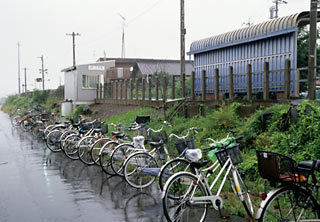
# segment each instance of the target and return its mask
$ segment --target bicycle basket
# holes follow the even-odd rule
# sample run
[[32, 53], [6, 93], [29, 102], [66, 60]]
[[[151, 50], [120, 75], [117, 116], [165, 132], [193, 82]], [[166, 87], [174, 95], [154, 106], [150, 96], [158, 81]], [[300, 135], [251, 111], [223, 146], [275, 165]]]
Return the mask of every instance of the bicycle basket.
[[298, 183], [307, 181], [307, 177], [301, 172], [300, 173], [296, 167], [296, 162], [292, 159], [288, 157], [281, 154], [271, 152], [263, 151], [258, 151], [257, 149], [256, 154], [257, 152], [258, 164], [258, 169], [261, 177], [268, 180], [272, 182], [296, 182]]
[[151, 141], [156, 142], [158, 142], [162, 140], [165, 144], [166, 143], [168, 138], [167, 135], [166, 131], [164, 130], [160, 131], [162, 132], [152, 132], [148, 135], [148, 139]]
[[242, 158], [238, 143], [237, 145], [226, 147], [228, 148], [222, 149], [220, 150], [215, 152], [215, 154], [221, 166], [222, 166], [227, 162], [229, 155], [234, 166], [242, 162]]
[[102, 131], [102, 134], [107, 134], [108, 132], [108, 124], [107, 123], [103, 123], [101, 127]]
[[228, 147], [232, 147], [238, 144], [234, 142], [230, 142], [234, 139], [235, 139], [234, 137], [230, 137], [223, 142], [217, 142], [210, 144], [210, 147], [218, 147], [214, 149], [210, 151], [209, 151], [207, 155], [210, 160], [214, 163], [217, 159], [217, 157], [215, 153], [221, 149], [228, 144], [229, 144]]
[[192, 137], [187, 139], [181, 140], [179, 140], [176, 142], [175, 143], [176, 148], [179, 154], [179, 155], [186, 149], [195, 149], [194, 138]]

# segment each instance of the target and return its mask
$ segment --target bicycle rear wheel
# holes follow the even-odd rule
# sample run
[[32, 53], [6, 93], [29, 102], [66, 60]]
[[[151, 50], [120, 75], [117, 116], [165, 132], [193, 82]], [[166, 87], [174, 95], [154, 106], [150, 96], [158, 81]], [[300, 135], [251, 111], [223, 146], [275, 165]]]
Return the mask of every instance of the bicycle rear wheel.
[[144, 188], [150, 186], [154, 181], [155, 180], [159, 170], [157, 162], [150, 154], [143, 152], [138, 152], [140, 153], [135, 153], [129, 156], [127, 160], [125, 161], [124, 166], [124, 176], [127, 183], [133, 187], [138, 188]]
[[205, 187], [200, 181], [198, 184], [198, 178], [191, 173], [187, 173], [181, 172], [171, 177], [166, 184], [164, 188], [164, 194], [162, 199], [164, 212], [166, 218], [169, 222], [173, 222], [180, 221], [178, 222], [191, 221], [205, 221], [206, 216], [207, 212], [208, 203], [206, 200], [193, 202], [193, 197], [200, 197], [207, 196], [207, 192]]
[[267, 201], [263, 208], [259, 221], [262, 222], [285, 221], [296, 221], [294, 222], [303, 221], [320, 221], [319, 217], [320, 213], [318, 204], [314, 197], [307, 191], [303, 188], [292, 185], [293, 186], [287, 186], [280, 188], [269, 197], [266, 201]]

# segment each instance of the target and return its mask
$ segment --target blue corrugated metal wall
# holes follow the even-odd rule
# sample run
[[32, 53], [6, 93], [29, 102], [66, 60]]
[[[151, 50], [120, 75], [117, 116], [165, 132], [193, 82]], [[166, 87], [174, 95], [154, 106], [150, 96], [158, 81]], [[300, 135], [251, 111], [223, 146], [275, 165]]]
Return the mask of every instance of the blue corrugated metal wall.
[[284, 92], [284, 75], [285, 59], [291, 59], [291, 86], [291, 94], [296, 95], [296, 63], [297, 53], [296, 40], [297, 32], [295, 31], [289, 33], [249, 42], [247, 43], [216, 49], [206, 52], [194, 54], [195, 82], [195, 95], [201, 95], [201, 82], [202, 70], [206, 70], [207, 82], [207, 93], [210, 94], [214, 93], [214, 73], [215, 68], [219, 68], [219, 93], [227, 93], [229, 88], [229, 66], [233, 66], [234, 74], [234, 92], [242, 93], [246, 92], [246, 88], [247, 80], [246, 76], [247, 70], [247, 64], [251, 64], [253, 74], [252, 78], [253, 86], [252, 85], [253, 92], [263, 92], [263, 70], [265, 61], [269, 62], [269, 66], [270, 72], [269, 76], [270, 84], [270, 91], [275, 92]]

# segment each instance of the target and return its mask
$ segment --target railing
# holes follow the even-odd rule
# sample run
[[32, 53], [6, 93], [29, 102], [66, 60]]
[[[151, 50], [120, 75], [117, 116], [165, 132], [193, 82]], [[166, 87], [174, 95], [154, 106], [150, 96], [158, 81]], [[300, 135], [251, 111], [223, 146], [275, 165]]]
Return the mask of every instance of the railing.
[[[246, 73], [234, 73], [233, 67], [230, 66], [227, 75], [219, 76], [219, 69], [214, 69], [214, 76], [208, 77], [206, 70], [202, 70], [201, 77], [195, 78], [195, 72], [192, 72], [191, 76], [187, 76], [183, 75], [182, 79], [178, 76], [167, 76], [151, 78], [129, 79], [121, 79], [113, 80], [109, 83], [101, 84], [97, 86], [97, 100], [101, 99], [131, 101], [160, 101], [165, 102], [180, 99], [190, 98], [193, 101], [221, 100], [224, 94], [229, 96], [227, 98], [232, 100], [235, 99], [235, 91], [241, 89], [242, 95], [245, 94], [245, 100], [253, 101], [253, 93], [258, 91], [263, 94], [262, 100], [270, 100], [270, 92], [280, 93], [283, 99], [289, 99], [291, 96], [298, 96], [300, 83], [305, 80], [300, 80], [300, 69], [292, 69], [290, 60], [285, 61], [284, 69], [274, 70], [269, 70], [269, 62], [264, 62], [262, 71], [253, 73], [251, 64], [247, 64]], [[240, 83], [236, 80], [241, 76], [246, 79], [246, 83]], [[282, 75], [281, 80], [273, 78], [278, 75]], [[296, 74], [296, 79], [291, 79], [292, 73]], [[295, 88], [295, 95], [289, 89]], [[257, 75], [260, 75], [260, 80], [257, 82]], [[211, 85], [207, 86], [210, 79]], [[219, 80], [224, 83], [219, 85]], [[252, 79], [255, 74], [255, 80]], [[225, 79], [221, 81], [224, 77]]]

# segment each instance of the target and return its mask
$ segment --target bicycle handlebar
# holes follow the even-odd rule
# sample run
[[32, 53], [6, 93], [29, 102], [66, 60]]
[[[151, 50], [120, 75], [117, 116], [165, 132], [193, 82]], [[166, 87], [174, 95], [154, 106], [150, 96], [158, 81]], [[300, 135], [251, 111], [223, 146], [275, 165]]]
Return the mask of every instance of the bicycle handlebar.
[[[244, 136], [240, 136], [234, 139], [231, 139], [227, 144], [219, 143], [218, 143], [219, 145], [210, 146], [209, 148], [204, 148], [203, 151], [210, 151], [215, 149], [218, 148], [224, 149], [228, 147], [231, 143], [236, 142], [242, 139], [243, 137]], [[235, 144], [235, 146], [231, 146], [230, 148], [232, 148], [236, 146]]]
[[148, 127], [147, 132], [149, 135], [150, 131], [156, 133], [158, 133], [162, 131], [164, 127], [164, 125], [166, 125], [170, 127], [172, 127], [170, 123], [166, 121], [164, 121], [160, 129], [156, 130], [152, 129], [153, 128], [149, 128]]
[[197, 128], [196, 127], [193, 127], [189, 128], [189, 129], [186, 135], [184, 136], [180, 136], [182, 137], [175, 135], [177, 134], [173, 134], [173, 133], [169, 135], [169, 140], [173, 139], [172, 138], [172, 137], [176, 137], [177, 139], [181, 139], [182, 140], [188, 137], [191, 131], [195, 131], [193, 132], [198, 133]]

